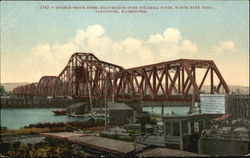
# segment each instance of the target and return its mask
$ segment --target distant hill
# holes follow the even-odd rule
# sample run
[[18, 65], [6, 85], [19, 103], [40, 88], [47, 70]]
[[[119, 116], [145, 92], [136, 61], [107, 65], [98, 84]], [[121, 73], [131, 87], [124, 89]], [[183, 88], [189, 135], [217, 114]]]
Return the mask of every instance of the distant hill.
[[230, 90], [233, 92], [238, 93], [239, 91], [239, 94], [249, 94], [249, 87], [245, 86], [239, 86], [233, 85], [229, 85]]
[[19, 82], [17, 83], [2, 83], [0, 84], [4, 87], [5, 91], [11, 91], [18, 86], [24, 85], [29, 83], [27, 82]]
[[[229, 88], [231, 92], [243, 94], [249, 94], [249, 87], [245, 86], [231, 85], [229, 85]], [[1, 85], [3, 85], [6, 91], [12, 91], [15, 87], [23, 85], [28, 84], [28, 82], [22, 82], [18, 83], [1, 83]], [[202, 87], [202, 91], [209, 92], [210, 90], [210, 86], [206, 85], [205, 85]]]
[[[239, 94], [237, 93], [242, 94], [249, 94], [249, 87], [248, 86], [244, 86], [232, 85], [228, 85], [229, 88], [232, 93]], [[210, 92], [210, 86], [206, 85], [204, 86], [203, 86], [201, 90], [207, 92], [205, 93]]]

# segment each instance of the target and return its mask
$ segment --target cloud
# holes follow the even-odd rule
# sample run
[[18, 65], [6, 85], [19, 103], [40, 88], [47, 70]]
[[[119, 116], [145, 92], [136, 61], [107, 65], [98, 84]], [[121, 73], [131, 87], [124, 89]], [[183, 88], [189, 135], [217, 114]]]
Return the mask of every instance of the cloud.
[[53, 75], [57, 76], [63, 69], [66, 65], [71, 55], [75, 52], [87, 52], [92, 53], [99, 59], [119, 65], [127, 68], [149, 64], [176, 59], [180, 56], [184, 57], [197, 52], [197, 48], [196, 44], [189, 40], [182, 37], [181, 31], [175, 28], [166, 28], [163, 32], [149, 35], [147, 39], [137, 39], [132, 37], [128, 37], [120, 41], [114, 41], [107, 35], [104, 27], [100, 25], [91, 25], [84, 29], [78, 29], [73, 37], [66, 42], [61, 44], [39, 44], [31, 49], [30, 55], [25, 57], [25, 62], [21, 65], [23, 72], [27, 74], [31, 71], [35, 71], [32, 79], [36, 78], [37, 82], [41, 76], [48, 75]]
[[178, 43], [182, 38], [181, 33], [178, 29], [172, 28], [167, 28], [164, 32], [164, 38], [166, 42], [174, 43]]
[[231, 52], [237, 52], [238, 50], [235, 46], [235, 45], [234, 41], [228, 40], [230, 41], [220, 41], [217, 45], [213, 47], [213, 49], [216, 53]]
[[[2, 67], [3, 65], [1, 79], [7, 82], [38, 82], [41, 77], [45, 75], [53, 75], [57, 76], [63, 69], [66, 65], [71, 55], [75, 52], [85, 52], [94, 53], [95, 56], [101, 60], [113, 63], [127, 68], [155, 63], [183, 58], [209, 59], [214, 60], [220, 71], [224, 77], [228, 84], [237, 84], [241, 83], [248, 86], [248, 66], [249, 64], [247, 52], [242, 53], [236, 46], [235, 42], [231, 40], [220, 41], [212, 47], [208, 46], [208, 49], [199, 52], [196, 42], [190, 40], [183, 36], [180, 30], [176, 28], [166, 28], [166, 29], [154, 34], [149, 34], [147, 38], [143, 39], [128, 37], [119, 41], [114, 41], [106, 32], [105, 28], [100, 25], [92, 25], [82, 29], [78, 29], [72, 37], [63, 43], [50, 44], [48, 43], [41, 43], [33, 47], [27, 55], [23, 55], [17, 58], [12, 58], [8, 60], [3, 60]], [[240, 78], [232, 77], [232, 72], [234, 72], [236, 76], [241, 76]], [[23, 54], [21, 52], [15, 54]]]
[[182, 53], [185, 57], [185, 54], [197, 52], [197, 47], [194, 43], [189, 40], [183, 38], [180, 31], [175, 28], [166, 28], [163, 33], [151, 34], [146, 40], [136, 39], [131, 37], [127, 37], [126, 39], [116, 42], [109, 38], [103, 26], [99, 25], [91, 25], [85, 29], [81, 29], [77, 30], [75, 36], [65, 44], [60, 44], [50, 45], [46, 44], [42, 45], [40, 44], [32, 49], [32, 55], [36, 57], [46, 61], [50, 64], [59, 65], [55, 67], [63, 66], [61, 63], [65, 64], [65, 60], [66, 60], [76, 51], [81, 52], [90, 52], [94, 53], [97, 57], [103, 60], [118, 64], [125, 67], [130, 67], [153, 63], [158, 61], [159, 62], [162, 60], [169, 60], [173, 59]]
[[189, 40], [183, 40], [182, 45], [182, 47], [183, 51], [192, 52], [197, 52], [197, 48], [195, 44], [194, 44]]
[[218, 41], [215, 45], [211, 47], [211, 53], [208, 49], [207, 56], [210, 56], [210, 59], [214, 60], [214, 61], [222, 75], [228, 85], [245, 85], [245, 86], [249, 85], [249, 52], [242, 51], [240, 48], [238, 48], [234, 41], [230, 40], [227, 40], [223, 41]]

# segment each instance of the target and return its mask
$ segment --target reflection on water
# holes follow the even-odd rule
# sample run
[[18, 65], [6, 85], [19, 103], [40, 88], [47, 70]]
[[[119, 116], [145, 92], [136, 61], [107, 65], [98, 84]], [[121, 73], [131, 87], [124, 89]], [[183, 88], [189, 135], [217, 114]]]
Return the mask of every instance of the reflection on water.
[[61, 122], [80, 121], [85, 121], [89, 119], [90, 118], [76, 118], [63, 115], [57, 116], [54, 115], [52, 111], [52, 110], [56, 110], [58, 109], [48, 108], [39, 108], [37, 109], [1, 109], [1, 126], [4, 126], [10, 129], [18, 129], [22, 127], [26, 126], [30, 124], [42, 123], [47, 122]]
[[[177, 115], [186, 115], [189, 110], [189, 107], [187, 106], [183, 107], [164, 107], [164, 114], [170, 114], [171, 116], [172, 112]], [[162, 111], [161, 107], [143, 107], [143, 111], [148, 112], [151, 114], [161, 114], [162, 112]]]

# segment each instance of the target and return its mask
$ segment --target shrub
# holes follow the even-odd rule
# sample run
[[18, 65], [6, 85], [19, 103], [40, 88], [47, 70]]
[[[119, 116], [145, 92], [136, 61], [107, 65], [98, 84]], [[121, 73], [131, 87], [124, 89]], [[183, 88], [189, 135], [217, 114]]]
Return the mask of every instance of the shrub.
[[156, 125], [157, 124], [157, 120], [153, 118], [151, 118], [147, 123], [151, 124], [152, 125]]

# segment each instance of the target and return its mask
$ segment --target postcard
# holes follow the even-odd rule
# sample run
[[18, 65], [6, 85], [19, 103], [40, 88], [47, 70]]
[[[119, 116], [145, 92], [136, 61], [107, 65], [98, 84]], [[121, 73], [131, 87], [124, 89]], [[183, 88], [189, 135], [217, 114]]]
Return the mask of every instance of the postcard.
[[188, 1], [1, 1], [1, 144], [0, 157], [73, 157], [102, 156], [165, 156], [184, 156], [219, 155], [228, 156], [249, 155], [249, 149], [249, 5], [249, 1]]

